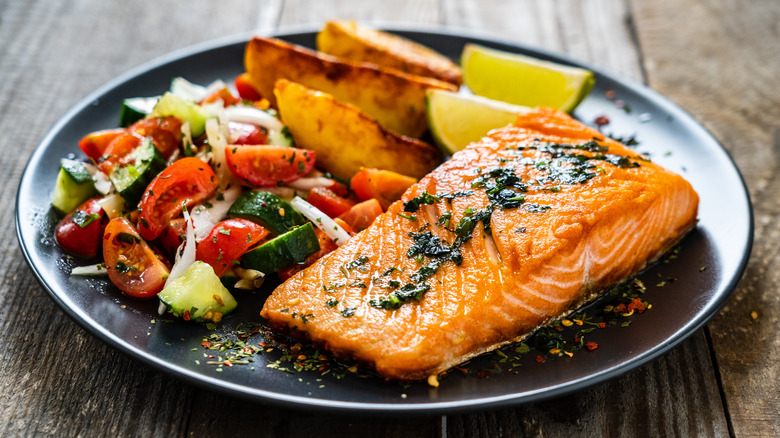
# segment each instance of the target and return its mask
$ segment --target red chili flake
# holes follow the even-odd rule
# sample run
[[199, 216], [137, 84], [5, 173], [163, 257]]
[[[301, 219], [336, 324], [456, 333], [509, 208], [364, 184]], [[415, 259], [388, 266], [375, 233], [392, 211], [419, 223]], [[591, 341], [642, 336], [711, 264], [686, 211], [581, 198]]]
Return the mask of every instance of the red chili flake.
[[574, 342], [577, 343], [579, 343], [581, 339], [580, 337], [576, 337], [575, 335], [574, 340]]
[[226, 361], [224, 363], [225, 366], [231, 367], [234, 365], [230, 362]]
[[267, 346], [267, 342], [263, 341], [263, 342], [258, 343], [258, 346], [262, 347], [266, 347]]
[[604, 322], [599, 322], [598, 325], [598, 327], [602, 329], [606, 327], [606, 323]]
[[596, 342], [590, 341], [585, 344], [586, 348], [590, 351], [592, 351], [598, 348], [598, 344]]
[[605, 96], [609, 99], [613, 99], [615, 96], [615, 92], [613, 89], [609, 89], [605, 92]]
[[210, 359], [212, 359], [216, 356], [211, 355], [206, 356]]
[[626, 313], [628, 310], [626, 305], [621, 303], [613, 308], [613, 312], [616, 313]]
[[203, 340], [201, 343], [202, 346], [206, 348], [208, 348], [212, 345], [211, 344], [209, 341]]
[[564, 328], [561, 326], [557, 326], [553, 328], [555, 328], [555, 330], [560, 331], [562, 331]]
[[542, 363], [546, 361], [546, 358], [540, 355], [537, 355], [536, 359], [537, 363]]
[[189, 310], [185, 310], [182, 316], [185, 321], [189, 321], [191, 319], [190, 315]]
[[610, 123], [610, 119], [606, 116], [602, 115], [595, 118], [594, 123], [599, 127], [601, 127], [606, 125]]
[[476, 375], [478, 378], [483, 379], [487, 379], [489, 376], [489, 372], [486, 370], [482, 370], [478, 372], [477, 371]]
[[640, 298], [635, 298], [628, 306], [629, 311], [630, 310], [635, 310], [640, 313], [642, 313], [646, 310], [646, 306], [645, 305]]

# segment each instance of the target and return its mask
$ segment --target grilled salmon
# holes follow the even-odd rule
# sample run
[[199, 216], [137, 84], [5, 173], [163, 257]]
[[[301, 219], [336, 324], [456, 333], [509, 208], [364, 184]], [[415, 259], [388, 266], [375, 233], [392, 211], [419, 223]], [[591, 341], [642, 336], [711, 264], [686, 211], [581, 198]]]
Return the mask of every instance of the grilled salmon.
[[489, 132], [486, 137], [459, 152], [412, 187], [369, 227], [338, 249], [277, 287], [260, 312], [272, 326], [326, 345], [336, 356], [351, 358], [374, 367], [379, 374], [389, 379], [416, 380], [438, 374], [479, 354], [522, 339], [541, 326], [563, 316], [597, 296], [600, 291], [635, 274], [667, 250], [695, 225], [699, 197], [686, 180], [561, 112], [541, 107], [521, 116], [512, 125]]

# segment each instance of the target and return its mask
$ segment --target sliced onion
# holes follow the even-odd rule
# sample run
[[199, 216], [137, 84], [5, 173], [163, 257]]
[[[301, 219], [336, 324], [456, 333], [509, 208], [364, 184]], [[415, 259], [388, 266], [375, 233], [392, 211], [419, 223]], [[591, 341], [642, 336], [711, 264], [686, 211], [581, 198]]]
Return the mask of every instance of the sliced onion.
[[284, 124], [277, 118], [271, 115], [266, 112], [256, 108], [244, 106], [232, 106], [225, 109], [225, 116], [228, 121], [248, 123], [264, 127], [269, 130], [280, 131], [284, 128]]
[[125, 209], [125, 203], [124, 199], [117, 193], [112, 193], [114, 194], [108, 195], [97, 201], [98, 203], [106, 213], [110, 220], [116, 217], [121, 216]]
[[287, 201], [288, 201], [297, 196], [307, 196], [308, 192], [298, 191], [290, 187], [284, 186], [279, 187], [264, 187], [257, 190], [270, 193], [275, 195]]
[[93, 178], [95, 182], [94, 184], [97, 191], [102, 194], [105, 195], [109, 193], [113, 187], [107, 175], [98, 169], [98, 167], [90, 163], [84, 163], [84, 167], [90, 174]]
[[172, 80], [170, 90], [174, 94], [186, 100], [194, 102], [199, 102], [208, 96], [206, 87], [192, 83], [181, 77], [177, 77]]
[[308, 192], [309, 191], [314, 188], [321, 187], [327, 187], [333, 184], [334, 181], [331, 179], [323, 177], [304, 177], [288, 183], [286, 185], [294, 189]]
[[182, 274], [195, 262], [196, 256], [196, 251], [195, 232], [191, 217], [188, 211], [184, 210], [184, 214], [185, 224], [186, 222], [185, 240], [176, 252], [176, 258], [165, 285], [166, 286], [172, 282], [176, 278]]
[[312, 222], [325, 233], [340, 247], [350, 239], [350, 235], [333, 220], [315, 207], [301, 198], [297, 196], [290, 201], [291, 206]]
[[215, 119], [210, 119], [206, 121], [206, 132], [208, 141], [211, 148], [211, 152], [213, 159], [213, 167], [220, 183], [220, 187], [224, 187], [234, 177], [228, 168], [225, 155], [225, 147], [227, 146], [226, 135], [222, 130], [219, 122]]
[[102, 276], [107, 275], [107, 269], [105, 263], [98, 263], [98, 264], [83, 266], [74, 267], [71, 271], [71, 275], [84, 276]]

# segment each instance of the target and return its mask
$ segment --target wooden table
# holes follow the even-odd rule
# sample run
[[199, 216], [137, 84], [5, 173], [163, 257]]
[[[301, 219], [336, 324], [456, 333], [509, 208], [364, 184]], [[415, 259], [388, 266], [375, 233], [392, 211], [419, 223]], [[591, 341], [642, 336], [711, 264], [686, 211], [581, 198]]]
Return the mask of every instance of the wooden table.
[[120, 73], [157, 56], [188, 45], [234, 33], [254, 31], [268, 33], [299, 24], [317, 25], [330, 18], [346, 18], [426, 28], [450, 26], [567, 54], [573, 58], [645, 82], [694, 115], [722, 142], [744, 174], [755, 206], [756, 241], [746, 275], [725, 308], [708, 325], [663, 357], [619, 378], [558, 399], [506, 409], [446, 416], [385, 418], [327, 415], [280, 409], [230, 398], [176, 380], [114, 351], [73, 323], [47, 296], [26, 265], [13, 234], [14, 208], [0, 209], [0, 223], [10, 234], [0, 245], [0, 382], [5, 389], [0, 401], [0, 435], [209, 436], [247, 434], [269, 436], [576, 436], [694, 435], [717, 436], [780, 436], [780, 337], [777, 332], [780, 309], [780, 176], [780, 2], [769, 0], [739, 2], [732, 0], [429, 0], [378, 2], [355, 0], [262, 0], [202, 1], [0, 0], [0, 172], [6, 180], [0, 191], [1, 204], [11, 207], [25, 162], [53, 123], [83, 96]]

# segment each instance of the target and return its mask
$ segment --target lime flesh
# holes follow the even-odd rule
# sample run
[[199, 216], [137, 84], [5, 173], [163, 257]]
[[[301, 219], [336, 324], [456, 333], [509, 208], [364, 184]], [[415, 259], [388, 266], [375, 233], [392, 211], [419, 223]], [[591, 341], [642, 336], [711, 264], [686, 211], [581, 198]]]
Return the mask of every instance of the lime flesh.
[[593, 73], [585, 69], [563, 65], [526, 56], [492, 49], [474, 44], [467, 44], [464, 48], [461, 59], [464, 81], [468, 87], [474, 94], [518, 105], [551, 107], [571, 113], [590, 91], [595, 83]]
[[501, 127], [514, 122], [519, 115], [528, 111], [528, 107], [514, 105], [473, 95], [461, 94], [443, 90], [429, 89], [426, 93], [426, 107], [428, 122], [434, 140], [443, 153], [451, 155], [485, 136], [489, 130]]

